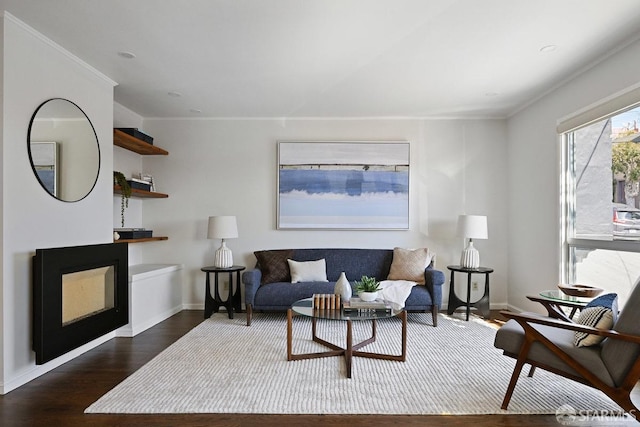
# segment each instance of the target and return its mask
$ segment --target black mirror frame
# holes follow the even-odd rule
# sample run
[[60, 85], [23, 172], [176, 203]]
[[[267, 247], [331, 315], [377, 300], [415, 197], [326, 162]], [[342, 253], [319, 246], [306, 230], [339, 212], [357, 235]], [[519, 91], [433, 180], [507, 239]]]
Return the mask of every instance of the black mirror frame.
[[[29, 123], [27, 135], [27, 149], [30, 165], [35, 176], [39, 183], [48, 195], [63, 202], [72, 203], [81, 201], [88, 196], [92, 192], [96, 185], [99, 177], [101, 166], [101, 158], [100, 145], [98, 137], [92, 122], [82, 108], [79, 107], [76, 103], [64, 98], [50, 98], [41, 103], [34, 112]], [[98, 156], [97, 169], [94, 181], [88, 191], [80, 198], [72, 200], [65, 200], [51, 193], [47, 188], [38, 175], [31, 152], [31, 134], [33, 123], [40, 109], [49, 102], [57, 100], [68, 102], [77, 108], [84, 116], [91, 127], [95, 138], [95, 142], [97, 146], [97, 152]]]

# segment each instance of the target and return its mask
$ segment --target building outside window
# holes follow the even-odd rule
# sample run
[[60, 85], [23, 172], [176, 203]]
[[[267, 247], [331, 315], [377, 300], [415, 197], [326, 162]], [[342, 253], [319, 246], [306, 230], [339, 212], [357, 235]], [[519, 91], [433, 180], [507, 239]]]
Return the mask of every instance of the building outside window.
[[562, 252], [561, 275], [563, 282], [596, 286], [619, 295], [619, 303], [623, 304], [640, 274], [640, 106], [636, 105], [575, 127], [562, 133], [563, 154], [562, 195]]

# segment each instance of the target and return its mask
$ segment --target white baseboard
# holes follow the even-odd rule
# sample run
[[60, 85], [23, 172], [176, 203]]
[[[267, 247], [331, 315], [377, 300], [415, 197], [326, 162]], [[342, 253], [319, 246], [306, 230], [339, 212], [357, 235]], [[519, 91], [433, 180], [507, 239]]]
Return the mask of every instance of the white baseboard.
[[204, 303], [190, 303], [188, 304], [183, 304], [183, 306], [182, 306], [184, 310], [204, 310]]
[[183, 306], [178, 306], [157, 315], [152, 318], [147, 320], [143, 323], [133, 325], [130, 323], [116, 330], [115, 333], [117, 337], [132, 337], [142, 332], [163, 321], [177, 313], [183, 310]]
[[115, 332], [111, 332], [105, 335], [104, 335], [53, 360], [42, 365], [35, 365], [30, 369], [7, 381], [0, 383], [0, 394], [3, 395], [25, 384], [73, 359], [115, 337]]

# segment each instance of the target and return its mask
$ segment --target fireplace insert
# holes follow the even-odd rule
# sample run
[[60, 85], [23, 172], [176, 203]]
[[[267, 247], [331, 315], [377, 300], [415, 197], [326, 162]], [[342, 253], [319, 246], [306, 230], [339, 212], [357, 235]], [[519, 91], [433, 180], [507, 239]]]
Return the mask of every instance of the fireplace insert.
[[118, 243], [42, 249], [37, 249], [33, 261], [33, 348], [36, 354], [36, 364], [43, 364], [114, 330], [128, 323], [128, 244]]

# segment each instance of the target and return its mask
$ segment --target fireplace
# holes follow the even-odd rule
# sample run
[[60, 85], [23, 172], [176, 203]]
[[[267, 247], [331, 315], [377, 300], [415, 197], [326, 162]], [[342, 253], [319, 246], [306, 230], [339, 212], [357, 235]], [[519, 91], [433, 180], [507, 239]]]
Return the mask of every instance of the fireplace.
[[33, 261], [33, 348], [36, 354], [36, 364], [43, 364], [116, 329], [128, 323], [128, 244], [99, 244], [93, 245], [57, 248], [37, 249]]

